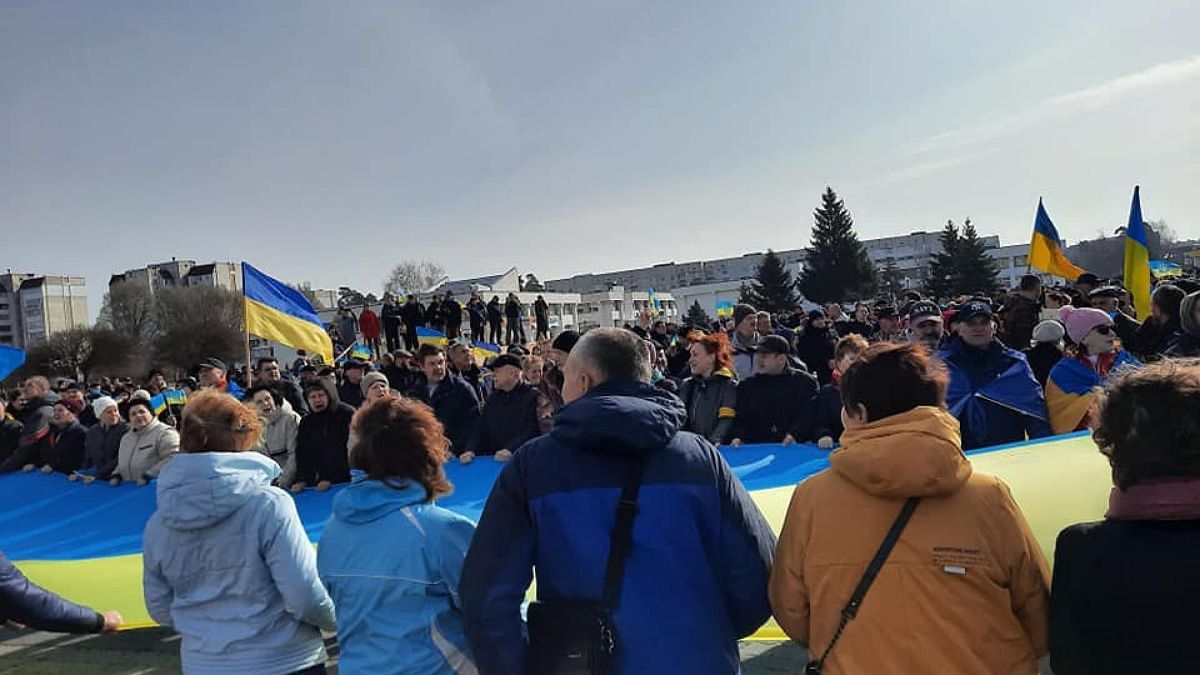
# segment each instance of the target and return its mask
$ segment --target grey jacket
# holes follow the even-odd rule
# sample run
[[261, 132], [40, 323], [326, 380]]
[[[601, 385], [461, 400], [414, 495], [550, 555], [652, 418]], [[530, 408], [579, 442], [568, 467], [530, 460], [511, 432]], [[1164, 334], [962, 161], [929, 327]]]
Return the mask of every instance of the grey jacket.
[[296, 464], [295, 455], [300, 417], [285, 399], [282, 406], [269, 415], [261, 418], [263, 422], [263, 433], [261, 443], [253, 449], [275, 461], [282, 470], [278, 485], [290, 486], [296, 476]]
[[162, 468], [179, 450], [179, 435], [175, 430], [158, 420], [154, 420], [151, 424], [139, 431], [130, 428], [122, 438], [119, 448], [117, 465], [114, 474], [129, 482], [144, 477], [156, 478]]

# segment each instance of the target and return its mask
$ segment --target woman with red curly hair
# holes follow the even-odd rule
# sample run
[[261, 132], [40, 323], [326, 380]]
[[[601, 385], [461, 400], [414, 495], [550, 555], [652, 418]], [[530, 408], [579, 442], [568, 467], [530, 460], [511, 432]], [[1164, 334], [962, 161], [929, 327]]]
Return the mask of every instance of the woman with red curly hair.
[[697, 332], [689, 335], [690, 349], [689, 367], [692, 375], [683, 382], [679, 394], [685, 405], [688, 415], [685, 430], [701, 435], [715, 445], [720, 445], [729, 441], [736, 413], [736, 376], [733, 370], [733, 352], [729, 339], [724, 333], [702, 334]]
[[458, 588], [461, 568], [475, 528], [470, 520], [435, 505], [433, 500], [452, 491], [443, 469], [449, 446], [442, 425], [428, 406], [413, 399], [388, 397], [368, 404], [356, 413], [351, 427], [357, 441], [351, 449], [352, 483], [334, 498], [332, 515], [326, 525], [318, 548], [318, 570], [337, 607], [340, 673], [414, 672], [451, 675], [476, 671], [464, 631]]

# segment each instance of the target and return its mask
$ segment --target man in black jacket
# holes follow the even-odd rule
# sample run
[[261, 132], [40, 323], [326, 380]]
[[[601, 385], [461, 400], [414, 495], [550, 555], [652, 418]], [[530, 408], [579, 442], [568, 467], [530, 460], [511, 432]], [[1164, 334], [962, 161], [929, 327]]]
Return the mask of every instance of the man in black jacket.
[[459, 456], [469, 449], [480, 413], [478, 398], [470, 385], [460, 377], [448, 372], [446, 356], [443, 348], [426, 343], [417, 350], [417, 359], [422, 375], [418, 382], [409, 390], [408, 395], [430, 405], [439, 421], [443, 424], [446, 437], [450, 440], [452, 453]]
[[399, 329], [402, 319], [402, 310], [396, 303], [393, 295], [389, 293], [385, 295], [380, 315], [388, 352], [394, 352], [400, 348]]
[[426, 326], [426, 320], [424, 308], [418, 301], [415, 295], [410, 294], [407, 298], [407, 300], [401, 311], [402, 316], [405, 326], [405, 341], [407, 349], [415, 351], [418, 347], [418, 341], [417, 328]]
[[304, 391], [310, 413], [300, 420], [297, 436], [295, 456], [296, 464], [296, 481], [290, 486], [291, 492], [299, 492], [310, 486], [314, 486], [320, 491], [328, 489], [332, 484], [350, 481], [350, 473], [348, 457], [348, 442], [350, 425], [355, 409], [339, 400], [336, 390], [328, 381], [319, 379], [306, 386]]
[[806, 372], [791, 368], [789, 364], [789, 347], [785, 338], [775, 335], [763, 337], [756, 349], [754, 357], [755, 375], [738, 385], [738, 413], [734, 423], [731, 444], [736, 447], [746, 443], [780, 443], [787, 445], [808, 440], [813, 430], [813, 400], [818, 390], [817, 378]]
[[301, 389], [294, 381], [285, 378], [278, 360], [272, 356], [265, 356], [258, 359], [256, 366], [256, 384], [266, 384], [276, 391], [291, 405], [292, 409], [302, 416], [308, 412]]
[[114, 633], [124, 622], [119, 612], [111, 610], [102, 613], [87, 607], [73, 603], [32, 583], [0, 552], [0, 623], [11, 623], [37, 630], [74, 633]]
[[26, 446], [16, 453], [8, 461], [13, 462], [19, 457], [23, 472], [39, 468], [44, 473], [58, 472], [68, 475], [79, 469], [83, 462], [85, 441], [87, 430], [79, 423], [75, 414], [64, 401], [60, 400], [53, 403], [51, 421], [46, 435], [37, 442]]
[[830, 328], [823, 310], [816, 309], [809, 312], [808, 323], [802, 335], [798, 338], [797, 351], [800, 358], [816, 376], [820, 384], [828, 384], [831, 380], [833, 354], [837, 336]]
[[459, 456], [461, 462], [468, 463], [478, 455], [494, 455], [495, 461], [504, 462], [511, 458], [513, 452], [524, 443], [540, 434], [537, 391], [523, 380], [521, 358], [511, 354], [502, 354], [493, 361], [492, 366], [494, 388], [484, 407], [469, 448]]
[[445, 317], [446, 331], [446, 335], [448, 339], [452, 340], [456, 338], [460, 335], [463, 316], [462, 305], [453, 297], [452, 293], [448, 291], [442, 303], [442, 313]]
[[343, 365], [343, 381], [337, 392], [340, 401], [356, 409], [361, 406], [364, 401], [364, 395], [362, 391], [361, 384], [367, 365], [362, 361], [351, 359]]

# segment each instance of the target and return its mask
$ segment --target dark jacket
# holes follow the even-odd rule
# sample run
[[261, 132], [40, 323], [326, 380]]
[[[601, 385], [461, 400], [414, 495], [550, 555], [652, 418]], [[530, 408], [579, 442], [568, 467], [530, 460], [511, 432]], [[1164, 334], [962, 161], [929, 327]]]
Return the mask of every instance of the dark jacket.
[[535, 318], [540, 322], [544, 323], [548, 321], [548, 303], [543, 299], [539, 299], [534, 302], [533, 308], [534, 307]]
[[842, 324], [838, 329], [839, 334], [843, 336], [853, 333], [868, 339], [872, 338], [876, 331], [875, 327], [869, 324], [861, 322], [856, 319], [853, 319]]
[[424, 307], [418, 302], [404, 303], [401, 309], [401, 315], [407, 328], [411, 331], [417, 327], [426, 325], [426, 320]]
[[737, 386], [737, 415], [734, 422], [731, 438], [737, 438], [746, 443], [778, 443], [787, 435], [791, 435], [797, 442], [807, 442], [813, 431], [814, 398], [818, 390], [816, 378], [809, 373], [793, 369], [789, 369], [780, 375], [757, 374]]
[[821, 329], [808, 328], [798, 337], [796, 350], [797, 354], [811, 372], [815, 374], [820, 384], [827, 384], [831, 381], [832, 373], [830, 362], [833, 358], [837, 337], [837, 333], [828, 327]]
[[445, 299], [442, 304], [442, 312], [445, 318], [446, 325], [451, 326], [461, 326], [463, 317], [462, 305], [457, 300], [451, 299]]
[[504, 314], [508, 319], [513, 320], [520, 318], [522, 311], [522, 305], [519, 300], [514, 298], [506, 301], [504, 307]]
[[841, 415], [843, 405], [839, 386], [831, 383], [821, 387], [813, 403], [814, 412], [813, 431], [811, 438], [815, 442], [826, 436], [831, 437], [835, 442], [839, 440], [844, 430]]
[[510, 393], [496, 389], [489, 396], [476, 425], [473, 439], [468, 449], [479, 455], [492, 455], [503, 448], [513, 452], [527, 441], [540, 434], [538, 415], [538, 392], [526, 383], [519, 383]]
[[614, 619], [620, 642], [614, 673], [696, 674], [735, 673], [739, 670], [737, 640], [755, 631], [770, 615], [767, 584], [776, 539], [759, 511], [717, 450], [701, 437], [681, 431], [687, 414], [674, 395], [643, 383], [609, 381], [560, 410], [551, 433], [525, 444], [502, 470], [489, 497], [465, 561], [460, 588], [466, 630], [481, 675], [525, 673], [527, 651], [520, 610], [536, 566], [538, 599], [599, 598], [620, 486], [630, 460], [642, 455], [646, 461], [632, 532], [632, 552], [624, 571], [621, 600]]
[[960, 422], [963, 449], [967, 450], [1045, 437], [1053, 434], [1049, 424], [1044, 394], [1023, 354], [1006, 347], [996, 339], [985, 349], [973, 348], [957, 337], [948, 342], [946, 348], [937, 354], [946, 364], [950, 373], [950, 382], [947, 397], [948, 408]]
[[1133, 672], [1160, 675], [1190, 674], [1197, 672], [1194, 622], [1195, 608], [1200, 601], [1200, 577], [1195, 572], [1195, 562], [1200, 556], [1200, 520], [1110, 520], [1071, 526], [1061, 532], [1057, 539], [1050, 606], [1050, 662], [1055, 675], [1125, 675]]
[[1166, 355], [1170, 357], [1200, 357], [1200, 337], [1194, 336], [1184, 332], [1180, 332], [1176, 337], [1174, 341], [1168, 349]]
[[420, 374], [418, 372], [406, 367], [399, 366], [393, 365], [384, 367], [381, 371], [387, 378], [391, 388], [401, 392], [406, 392], [414, 385], [419, 378]]
[[348, 450], [349, 427], [355, 411], [351, 406], [340, 402], [337, 395], [325, 381], [319, 381], [329, 396], [330, 401], [326, 409], [319, 412], [311, 412], [300, 420], [298, 428], [295, 453], [296, 471], [296, 481], [312, 486], [321, 481], [328, 481], [332, 483], [341, 483], [350, 481]]
[[92, 471], [97, 478], [108, 479], [117, 466], [120, 443], [122, 438], [128, 429], [128, 425], [122, 421], [111, 427], [106, 427], [99, 423], [87, 430], [85, 438], [84, 457], [81, 469]]
[[1159, 360], [1167, 353], [1182, 331], [1181, 325], [1178, 319], [1173, 319], [1162, 324], [1149, 320], [1142, 323], [1136, 338], [1137, 351], [1133, 352], [1147, 363]]
[[301, 388], [297, 383], [290, 379], [286, 378], [271, 384], [271, 387], [279, 393], [291, 406], [294, 411], [301, 415], [307, 414], [307, 406]]
[[487, 317], [487, 309], [482, 301], [476, 299], [468, 302], [467, 307], [468, 319], [471, 326], [476, 329], [480, 328], [486, 323]]
[[1056, 343], [1040, 343], [1032, 347], [1025, 349], [1024, 353], [1038, 383], [1044, 389], [1051, 370], [1063, 358], [1063, 352]]
[[8, 419], [0, 418], [0, 467], [17, 451], [21, 439], [23, 435], [23, 425], [14, 419]]
[[425, 318], [429, 326], [436, 328], [444, 327], [445, 323], [445, 313], [441, 301], [437, 301], [431, 300], [425, 311]]
[[337, 391], [339, 400], [355, 409], [361, 406], [366, 399], [361, 387], [361, 383], [357, 384], [352, 383], [347, 380], [340, 384]]
[[736, 391], [738, 384], [731, 371], [723, 367], [709, 377], [693, 376], [684, 381], [680, 387], [679, 396], [684, 403], [687, 414], [684, 430], [699, 434], [715, 445], [721, 445], [731, 440], [730, 432], [732, 431], [738, 405]]
[[1014, 291], [1007, 299], [1003, 311], [1003, 319], [1004, 329], [1000, 339], [1010, 348], [1020, 351], [1030, 348], [1033, 330], [1039, 321], [1042, 306], [1039, 301], [1029, 299]]
[[103, 629], [104, 617], [93, 609], [73, 603], [32, 583], [0, 552], [0, 622], [11, 621], [22, 624], [34, 630], [79, 633], [98, 633]]
[[457, 375], [467, 382], [472, 388], [476, 394], [476, 398], [481, 402], [485, 401], [489, 392], [487, 387], [485, 387], [485, 379], [483, 375], [483, 371], [476, 363], [472, 363], [470, 367], [467, 371], [459, 371], [451, 368], [450, 372]]
[[52, 424], [46, 438], [40, 443], [40, 465], [50, 465], [56, 472], [70, 474], [79, 469], [83, 462], [87, 429], [77, 421], [73, 421], [68, 427], [61, 428]]
[[479, 401], [471, 385], [462, 378], [452, 373], [447, 373], [431, 396], [423, 374], [409, 391], [408, 395], [430, 405], [439, 421], [443, 424], [446, 437], [451, 441], [451, 450], [457, 456], [469, 449], [480, 413]]
[[38, 443], [49, 433], [53, 406], [61, 399], [55, 392], [48, 392], [47, 394], [29, 400], [21, 411], [19, 419], [24, 426], [24, 435], [20, 441], [20, 446], [30, 446]]
[[397, 330], [403, 318], [403, 310], [401, 306], [393, 303], [386, 303], [382, 306], [380, 316], [382, 325], [385, 331], [390, 332]]
[[1137, 321], [1123, 312], [1118, 311], [1113, 318], [1114, 320], [1114, 328], [1118, 338], [1121, 340], [1123, 348], [1133, 354], [1138, 354], [1138, 336], [1141, 329], [1141, 324]]
[[504, 312], [498, 299], [494, 299], [486, 305], [486, 314], [488, 322], [494, 324], [499, 324], [503, 318]]

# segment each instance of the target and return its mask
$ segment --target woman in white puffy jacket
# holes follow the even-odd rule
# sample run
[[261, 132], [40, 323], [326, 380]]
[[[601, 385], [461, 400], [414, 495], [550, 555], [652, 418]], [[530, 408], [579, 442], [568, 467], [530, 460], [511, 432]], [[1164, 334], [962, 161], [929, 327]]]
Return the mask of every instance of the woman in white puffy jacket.
[[243, 400], [258, 412], [263, 428], [261, 441], [254, 449], [272, 459], [279, 465], [281, 472], [277, 485], [290, 486], [294, 481], [296, 473], [296, 464], [295, 455], [300, 417], [277, 389], [269, 385], [260, 385], [249, 388]]
[[123, 481], [136, 481], [139, 486], [144, 485], [151, 479], [156, 478], [163, 467], [179, 450], [179, 436], [176, 431], [156, 418], [149, 399], [135, 398], [128, 406], [129, 428], [119, 445], [117, 466], [109, 482], [114, 485]]

